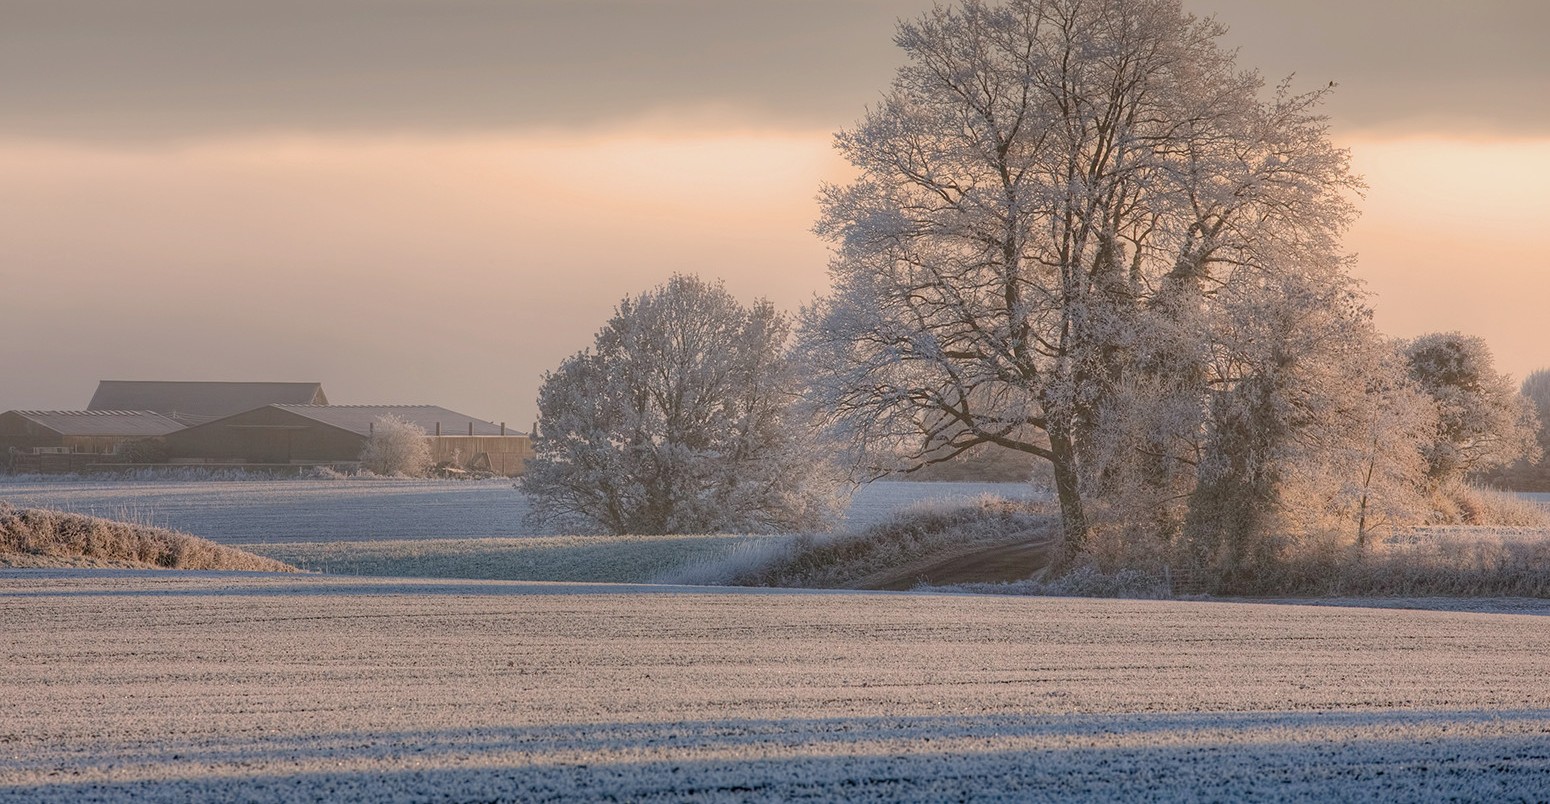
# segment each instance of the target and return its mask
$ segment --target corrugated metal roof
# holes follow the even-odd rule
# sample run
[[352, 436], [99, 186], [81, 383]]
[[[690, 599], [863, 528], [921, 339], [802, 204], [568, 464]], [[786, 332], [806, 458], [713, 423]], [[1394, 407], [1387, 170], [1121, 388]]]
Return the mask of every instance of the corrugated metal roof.
[[94, 411], [125, 410], [150, 410], [187, 422], [196, 423], [247, 411], [273, 404], [328, 404], [320, 383], [248, 382], [108, 381], [101, 381], [87, 409]]
[[[470, 423], [473, 427], [473, 436], [497, 436], [502, 433], [499, 425], [437, 406], [421, 405], [306, 405], [278, 404], [271, 406], [326, 424], [366, 436], [371, 432], [372, 424], [383, 416], [393, 415], [420, 426], [429, 434], [435, 435], [439, 423], [442, 436], [469, 435]], [[521, 434], [508, 429], [506, 435]]]
[[152, 411], [140, 410], [95, 410], [91, 411], [13, 411], [11, 412], [64, 436], [149, 437], [159, 436], [183, 429], [183, 425], [172, 419]]

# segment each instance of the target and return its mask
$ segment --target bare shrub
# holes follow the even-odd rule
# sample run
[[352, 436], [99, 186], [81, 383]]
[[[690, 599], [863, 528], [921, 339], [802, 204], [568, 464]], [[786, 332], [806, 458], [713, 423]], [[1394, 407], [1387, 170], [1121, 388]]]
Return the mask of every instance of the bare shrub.
[[415, 477], [424, 476], [434, 463], [431, 446], [424, 428], [390, 413], [374, 420], [371, 435], [368, 439], [360, 457], [363, 467], [377, 475]]
[[160, 438], [149, 438], [129, 441], [119, 445], [115, 451], [116, 455], [128, 463], [137, 464], [159, 464], [164, 463], [168, 460], [169, 454], [165, 440]]

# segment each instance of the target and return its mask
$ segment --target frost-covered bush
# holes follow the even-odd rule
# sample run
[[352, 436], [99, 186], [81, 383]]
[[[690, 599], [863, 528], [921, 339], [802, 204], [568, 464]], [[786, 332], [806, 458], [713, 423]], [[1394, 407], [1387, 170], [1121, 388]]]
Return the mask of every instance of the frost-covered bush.
[[1550, 511], [1532, 501], [1514, 494], [1487, 488], [1458, 480], [1442, 484], [1433, 498], [1433, 523], [1484, 526], [1537, 527], [1550, 530]]
[[283, 572], [295, 572], [295, 567], [176, 531], [70, 513], [41, 509], [17, 509], [0, 501], [0, 554], [28, 558], [34, 564], [86, 562], [167, 568]]
[[364, 469], [379, 475], [416, 477], [424, 475], [434, 463], [431, 446], [424, 429], [395, 415], [390, 414], [375, 419], [372, 430], [360, 457]]
[[533, 499], [532, 516], [538, 523], [581, 531], [644, 534], [736, 532], [760, 533], [823, 529], [837, 517], [843, 503], [842, 486], [811, 426], [794, 408], [798, 380], [784, 352], [790, 322], [764, 299], [744, 308], [721, 284], [676, 275], [659, 287], [622, 301], [589, 350], [573, 355], [545, 377], [539, 393], [539, 429], [521, 486]]
[[1550, 533], [1541, 527], [1507, 528], [1456, 525], [1414, 528], [1386, 537], [1372, 549], [1359, 554], [1300, 555], [1279, 563], [1231, 593], [1258, 595], [1550, 597]]
[[308, 469], [303, 476], [308, 479], [325, 480], [345, 480], [350, 478], [350, 475], [328, 466], [315, 466]]

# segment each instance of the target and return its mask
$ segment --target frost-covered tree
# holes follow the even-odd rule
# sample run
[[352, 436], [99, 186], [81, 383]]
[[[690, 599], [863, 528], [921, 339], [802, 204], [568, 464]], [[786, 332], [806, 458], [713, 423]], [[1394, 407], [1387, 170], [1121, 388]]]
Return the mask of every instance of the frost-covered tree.
[[[805, 311], [800, 351], [809, 362], [815, 401], [863, 461], [928, 463], [988, 443], [1048, 460], [1060, 502], [1068, 557], [1081, 550], [1090, 530], [1088, 495], [1143, 458], [1152, 465], [1142, 478], [1161, 500], [1188, 495], [1214, 447], [1230, 467], [1258, 466], [1255, 445], [1233, 441], [1228, 432], [1244, 406], [1272, 406], [1293, 374], [1267, 374], [1287, 354], [1225, 363], [1242, 311], [1276, 305], [1276, 293], [1291, 286], [1338, 297], [1344, 281], [1337, 240], [1354, 212], [1345, 195], [1358, 185], [1315, 111], [1324, 93], [1294, 94], [1285, 85], [1264, 100], [1261, 81], [1218, 45], [1223, 26], [1185, 14], [1176, 0], [965, 0], [901, 25], [896, 40], [908, 59], [881, 105], [836, 143], [861, 176], [848, 186], [825, 188], [818, 231], [835, 243], [832, 295]], [[1261, 477], [1217, 473], [1211, 482], [1253, 501]]]
[[430, 468], [433, 462], [432, 450], [426, 431], [418, 425], [391, 414], [375, 419], [360, 458], [363, 468], [380, 475], [389, 476], [403, 475], [412, 477], [423, 476]]
[[794, 409], [799, 384], [784, 350], [790, 329], [788, 318], [763, 299], [745, 308], [719, 284], [680, 274], [657, 288], [622, 301], [589, 350], [573, 355], [545, 377], [539, 395], [539, 430], [523, 482], [538, 522], [634, 534], [785, 531], [825, 528], [841, 506], [839, 475], [829, 469], [811, 424]]
[[1533, 406], [1541, 423], [1540, 442], [1545, 453], [1550, 455], [1550, 368], [1535, 370], [1522, 382], [1520, 392]]
[[1540, 369], [1530, 374], [1524, 381], [1519, 392], [1533, 407], [1539, 427], [1538, 443], [1540, 454], [1539, 459], [1526, 467], [1525, 476], [1528, 485], [1537, 490], [1550, 489], [1550, 369]]
[[1496, 372], [1489, 347], [1482, 338], [1454, 332], [1427, 334], [1405, 343], [1405, 358], [1411, 377], [1435, 402], [1439, 420], [1437, 432], [1425, 450], [1432, 478], [1439, 482], [1461, 479], [1467, 474], [1489, 470], [1523, 458], [1533, 460], [1539, 457], [1537, 417], [1533, 405], [1515, 388], [1509, 375]]

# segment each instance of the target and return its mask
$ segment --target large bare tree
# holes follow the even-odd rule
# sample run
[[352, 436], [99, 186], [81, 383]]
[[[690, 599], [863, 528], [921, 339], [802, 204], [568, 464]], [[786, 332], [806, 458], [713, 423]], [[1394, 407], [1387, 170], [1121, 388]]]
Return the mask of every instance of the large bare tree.
[[825, 187], [818, 231], [833, 242], [832, 293], [805, 311], [800, 352], [809, 362], [816, 404], [864, 462], [920, 466], [989, 443], [1049, 460], [1061, 507], [1068, 558], [1082, 549], [1090, 527], [1084, 488], [1102, 484], [1100, 465], [1114, 401], [1141, 387], [1147, 409], [1173, 411], [1167, 426], [1127, 446], [1127, 461], [1149, 452], [1159, 478], [1179, 468], [1193, 478], [1207, 434], [1213, 395], [1244, 393], [1248, 376], [1222, 370], [1223, 290], [1237, 300], [1293, 284], [1332, 298], [1344, 293], [1337, 241], [1353, 210], [1345, 195], [1358, 185], [1315, 111], [1324, 93], [1267, 92], [1256, 73], [1240, 71], [1218, 42], [1223, 26], [1185, 14], [1176, 0], [965, 0], [900, 25], [896, 40], [908, 58], [886, 97], [856, 128], [839, 133], [836, 146], [860, 173], [849, 185]]

